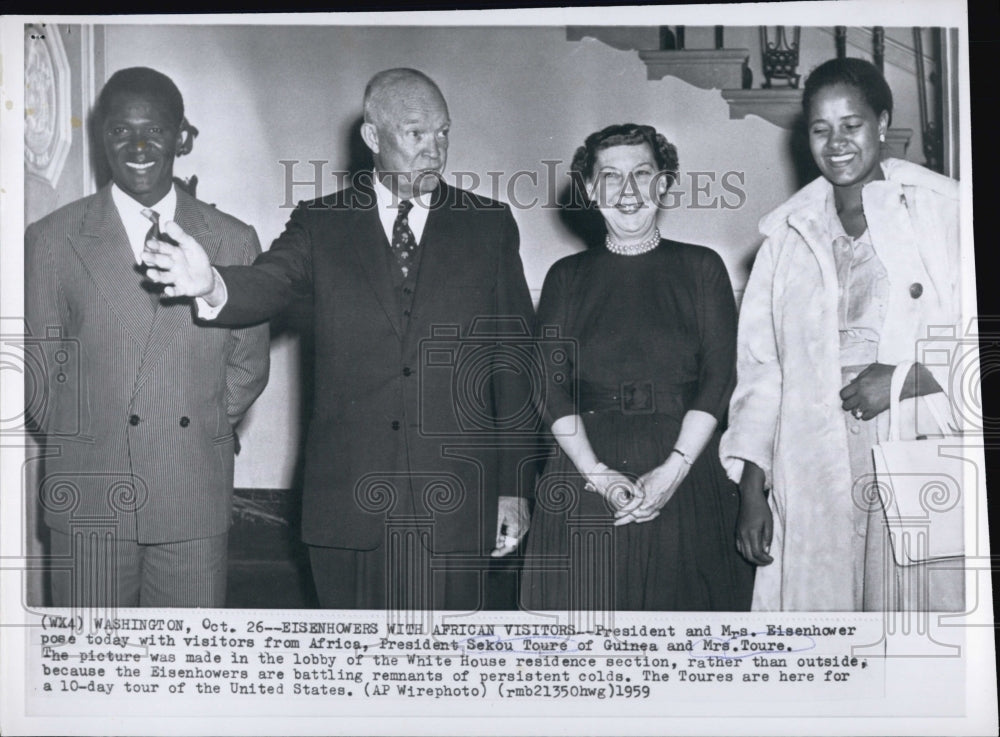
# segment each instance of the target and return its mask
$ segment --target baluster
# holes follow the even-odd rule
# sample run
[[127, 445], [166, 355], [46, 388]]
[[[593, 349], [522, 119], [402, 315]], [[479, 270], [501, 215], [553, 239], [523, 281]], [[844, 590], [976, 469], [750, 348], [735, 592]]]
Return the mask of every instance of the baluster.
[[[943, 141], [939, 127], [936, 122], [931, 120], [926, 86], [928, 77], [924, 63], [922, 28], [917, 27], [913, 28], [914, 50], [916, 65], [919, 109], [925, 166], [939, 172], [942, 168]], [[932, 73], [931, 78], [932, 86], [940, 83]]]
[[674, 33], [669, 26], [660, 26], [660, 39], [659, 50], [676, 50], [676, 38]]
[[879, 72], [884, 74], [885, 37], [885, 31], [884, 27], [878, 26], [873, 27], [873, 62]]
[[789, 44], [783, 26], [778, 26], [776, 30], [776, 39], [773, 43], [768, 40], [768, 26], [760, 26], [760, 32], [762, 52], [763, 72], [765, 80], [761, 87], [766, 89], [771, 88], [773, 79], [781, 79], [786, 80], [790, 88], [798, 88], [801, 75], [796, 71], [799, 61], [799, 53], [801, 28], [797, 26], [793, 27], [793, 41]]
[[838, 59], [842, 59], [846, 57], [846, 35], [847, 31], [846, 26], [835, 26], [835, 41], [836, 55]]

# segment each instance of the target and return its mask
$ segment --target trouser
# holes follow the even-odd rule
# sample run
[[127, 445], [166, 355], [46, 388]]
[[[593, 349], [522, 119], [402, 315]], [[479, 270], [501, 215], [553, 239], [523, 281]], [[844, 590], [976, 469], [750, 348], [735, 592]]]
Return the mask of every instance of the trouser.
[[225, 601], [228, 533], [205, 538], [172, 543], [142, 544], [132, 540], [120, 540], [112, 536], [92, 536], [82, 533], [66, 534], [51, 529], [50, 579], [53, 606], [65, 607], [222, 607]]
[[465, 555], [434, 555], [418, 543], [403, 550], [393, 550], [386, 546], [367, 551], [317, 546], [309, 546], [311, 567], [320, 607], [326, 609], [343, 609], [452, 610], [473, 611], [488, 608], [487, 587], [489, 564], [473, 553]]

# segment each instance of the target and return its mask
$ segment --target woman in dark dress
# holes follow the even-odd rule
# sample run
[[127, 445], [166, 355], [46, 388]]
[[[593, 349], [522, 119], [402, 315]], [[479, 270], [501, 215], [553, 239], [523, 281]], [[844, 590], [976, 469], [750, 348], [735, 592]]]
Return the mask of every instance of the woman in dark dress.
[[521, 604], [531, 610], [747, 610], [750, 603], [754, 571], [736, 552], [734, 534], [739, 502], [737, 487], [726, 478], [718, 459], [718, 438], [735, 380], [736, 306], [724, 263], [712, 249], [661, 239], [656, 223], [659, 207], [677, 172], [676, 148], [650, 126], [614, 125], [591, 135], [575, 154], [572, 169], [586, 185], [586, 196], [602, 215], [607, 231], [605, 246], [561, 259], [548, 272], [539, 304], [538, 326], [550, 338], [554, 326], [574, 349], [546, 351], [545, 418], [559, 447], [540, 478], [524, 567]]

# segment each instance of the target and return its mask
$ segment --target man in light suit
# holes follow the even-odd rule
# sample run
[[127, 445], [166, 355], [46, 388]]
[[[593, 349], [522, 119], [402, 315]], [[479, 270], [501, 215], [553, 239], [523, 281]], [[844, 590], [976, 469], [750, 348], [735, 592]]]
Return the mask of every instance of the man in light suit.
[[[225, 598], [228, 529], [231, 516], [235, 427], [264, 387], [268, 376], [268, 326], [260, 325], [236, 330], [198, 325], [189, 300], [166, 300], [144, 276], [140, 256], [156, 211], [198, 239], [218, 264], [248, 264], [261, 252], [255, 229], [197, 200], [173, 184], [173, 162], [182, 141], [183, 100], [172, 80], [151, 68], [130, 68], [114, 73], [101, 92], [94, 115], [114, 181], [94, 195], [71, 203], [30, 226], [25, 234], [27, 322], [45, 372], [36, 378], [45, 400], [33, 418], [46, 446], [39, 496], [51, 537], [51, 582], [55, 606], [222, 606]], [[68, 358], [78, 362], [78, 374], [60, 369]]]
[[[144, 257], [153, 278], [167, 285], [166, 293], [201, 297], [206, 317], [223, 304], [217, 323], [244, 325], [277, 315], [300, 294], [313, 297], [315, 335], [315, 401], [306, 442], [303, 514], [303, 533], [321, 606], [328, 608], [476, 609], [483, 604], [487, 555], [508, 555], [527, 531], [528, 513], [519, 478], [531, 455], [514, 437], [531, 423], [513, 421], [531, 413], [530, 386], [525, 375], [501, 365], [503, 335], [524, 342], [532, 330], [533, 310], [520, 261], [518, 230], [508, 207], [443, 183], [451, 118], [437, 84], [416, 69], [391, 69], [375, 75], [365, 90], [362, 136], [374, 155], [375, 171], [340, 192], [297, 206], [283, 233], [252, 267], [211, 267], [198, 238], [168, 226], [179, 247], [150, 242]], [[456, 395], [455, 380], [469, 367], [466, 377], [477, 382], [467, 399]]]

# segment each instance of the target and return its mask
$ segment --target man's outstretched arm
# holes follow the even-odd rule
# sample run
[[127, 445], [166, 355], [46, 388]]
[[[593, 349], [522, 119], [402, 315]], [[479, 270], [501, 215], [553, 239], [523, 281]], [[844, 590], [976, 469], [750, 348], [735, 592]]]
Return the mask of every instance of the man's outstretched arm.
[[203, 247], [173, 222], [167, 222], [163, 230], [178, 243], [174, 245], [160, 240], [148, 240], [142, 258], [147, 267], [147, 276], [153, 281], [165, 285], [164, 296], [200, 298], [199, 316], [227, 326], [244, 326], [268, 320], [283, 311], [295, 298], [310, 291], [312, 278], [311, 238], [304, 221], [306, 212], [301, 208], [294, 212], [281, 236], [249, 266], [220, 266], [213, 268]]

